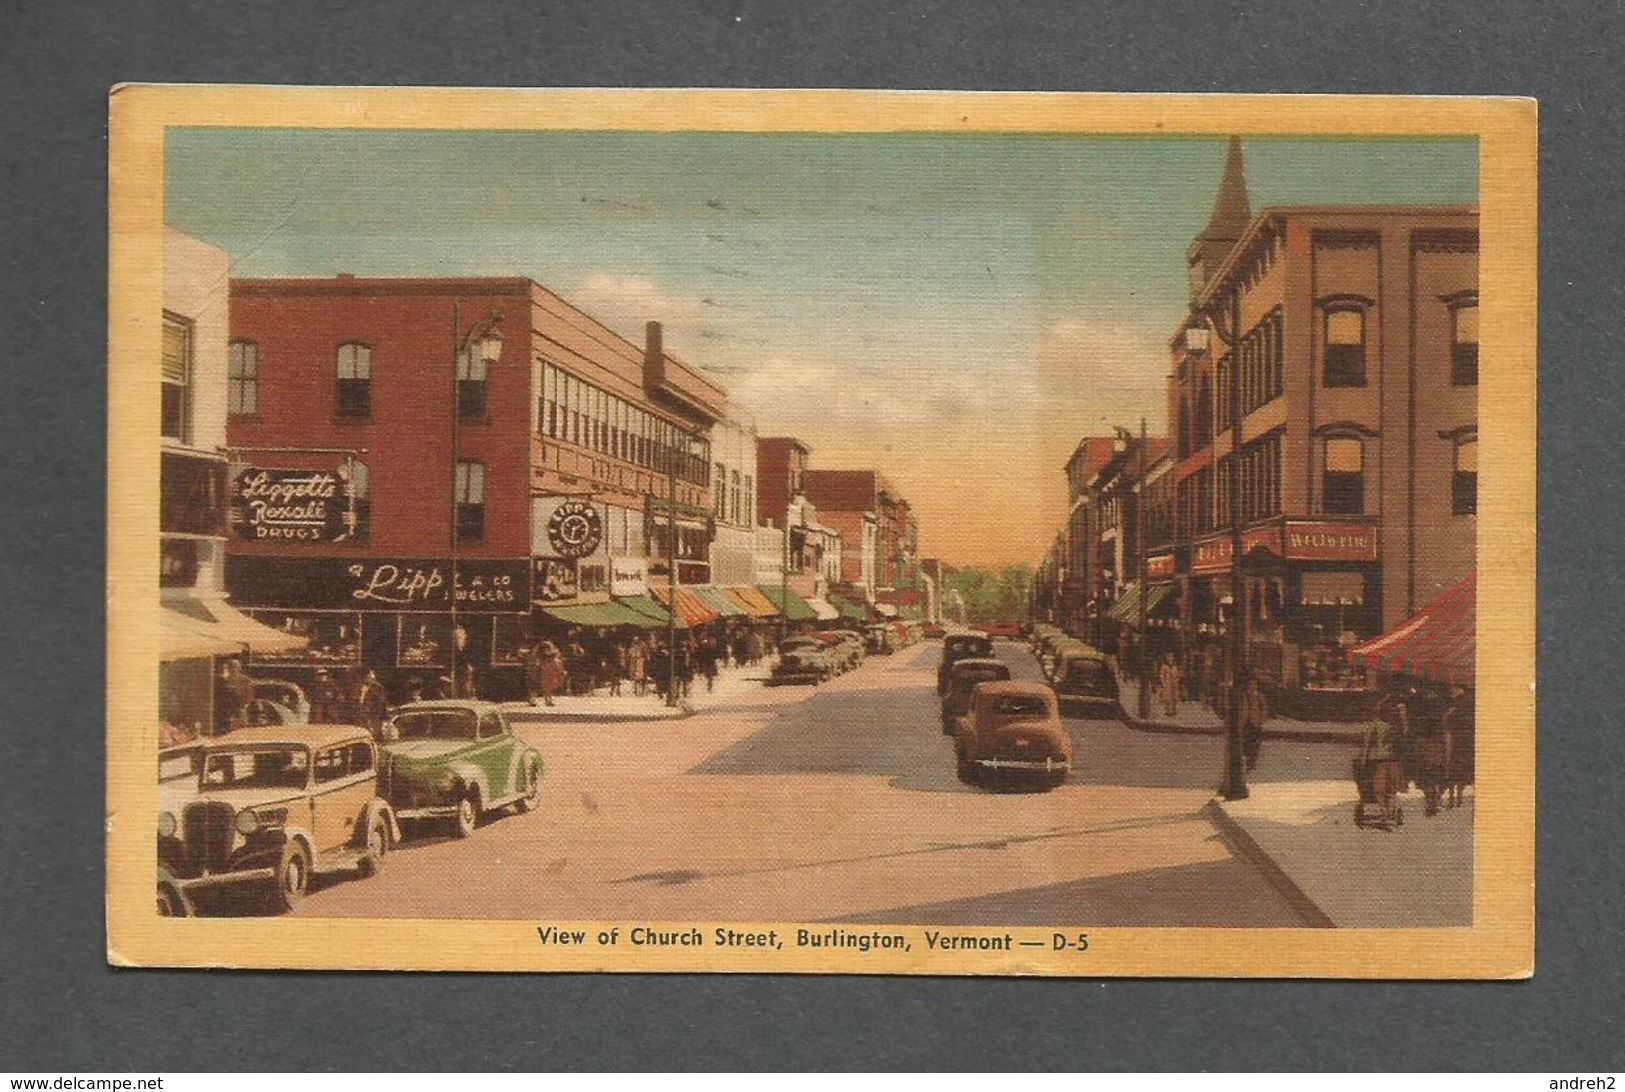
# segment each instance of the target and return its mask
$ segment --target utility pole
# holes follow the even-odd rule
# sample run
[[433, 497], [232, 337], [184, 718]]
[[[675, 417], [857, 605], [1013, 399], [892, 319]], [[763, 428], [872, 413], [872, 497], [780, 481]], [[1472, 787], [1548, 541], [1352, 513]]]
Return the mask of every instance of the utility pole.
[[[675, 446], [668, 454], [668, 603], [668, 670], [667, 707], [677, 706], [677, 615], [678, 605], [677, 554], [677, 453]], [[686, 432], [679, 430], [679, 434], [686, 436]]]
[[1225, 340], [1229, 358], [1228, 400], [1231, 437], [1227, 486], [1231, 539], [1231, 584], [1230, 655], [1232, 667], [1226, 731], [1225, 771], [1220, 794], [1227, 800], [1245, 799], [1249, 796], [1242, 754], [1242, 699], [1248, 667], [1246, 631], [1248, 616], [1245, 599], [1246, 591], [1242, 569], [1243, 557], [1242, 515], [1240, 501], [1240, 457], [1242, 426], [1242, 405], [1239, 382], [1240, 304], [1240, 278], [1229, 287], [1229, 337]]
[[454, 300], [452, 308], [452, 357], [450, 399], [451, 424], [450, 439], [451, 461], [449, 528], [449, 541], [450, 582], [448, 589], [448, 598], [450, 605], [449, 663], [451, 680], [449, 697], [456, 696], [459, 688], [457, 635], [458, 631], [457, 600], [458, 587], [459, 519], [459, 449], [460, 437], [459, 372], [464, 344], [458, 301]]
[[1138, 716], [1142, 722], [1148, 720], [1150, 715], [1149, 683], [1152, 666], [1149, 656], [1148, 625], [1148, 593], [1144, 528], [1145, 480], [1147, 433], [1146, 418], [1141, 416], [1139, 445], [1136, 461], [1136, 473], [1134, 489], [1138, 593], [1138, 621], [1140, 656], [1140, 675], [1138, 699]]

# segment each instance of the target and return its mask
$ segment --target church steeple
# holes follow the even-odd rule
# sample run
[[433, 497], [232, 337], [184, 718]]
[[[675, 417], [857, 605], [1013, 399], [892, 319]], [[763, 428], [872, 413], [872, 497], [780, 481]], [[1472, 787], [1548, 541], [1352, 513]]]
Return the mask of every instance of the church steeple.
[[1240, 136], [1232, 136], [1223, 174], [1210, 219], [1205, 229], [1195, 237], [1187, 253], [1192, 295], [1198, 294], [1216, 272], [1231, 249], [1240, 239], [1251, 220]]

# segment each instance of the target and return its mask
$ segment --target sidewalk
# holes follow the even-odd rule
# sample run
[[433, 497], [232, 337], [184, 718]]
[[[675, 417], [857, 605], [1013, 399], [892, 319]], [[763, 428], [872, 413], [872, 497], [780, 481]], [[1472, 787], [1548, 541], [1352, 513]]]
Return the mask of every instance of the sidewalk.
[[630, 684], [625, 684], [621, 696], [611, 696], [606, 688], [599, 688], [586, 695], [558, 695], [553, 706], [515, 701], [500, 704], [509, 720], [516, 723], [662, 721], [679, 720], [720, 704], [747, 691], [760, 688], [768, 675], [769, 665], [765, 660], [754, 667], [721, 668], [712, 691], [707, 692], [703, 677], [696, 677], [689, 696], [671, 708], [652, 689], [642, 697], [632, 693]]
[[[1143, 720], [1137, 716], [1138, 683], [1113, 666], [1119, 689], [1119, 702], [1123, 721], [1132, 728], [1143, 731], [1188, 734], [1223, 735], [1226, 729], [1225, 720], [1202, 703], [1192, 700], [1180, 702], [1178, 715], [1172, 716], [1162, 713], [1156, 691], [1152, 688], [1150, 705], [1151, 717]], [[1263, 732], [1264, 739], [1280, 739], [1304, 742], [1323, 742], [1359, 745], [1363, 738], [1361, 730], [1355, 723], [1330, 721], [1307, 721], [1286, 717], [1273, 717]]]
[[1234, 849], [1253, 861], [1313, 926], [1370, 928], [1468, 926], [1472, 920], [1472, 852], [1474, 807], [1470, 790], [1465, 806], [1425, 817], [1420, 790], [1399, 795], [1404, 822], [1392, 831], [1354, 826], [1354, 809], [1359, 797], [1352, 780], [1256, 783], [1245, 800], [1229, 802], [1216, 798], [1203, 810]]

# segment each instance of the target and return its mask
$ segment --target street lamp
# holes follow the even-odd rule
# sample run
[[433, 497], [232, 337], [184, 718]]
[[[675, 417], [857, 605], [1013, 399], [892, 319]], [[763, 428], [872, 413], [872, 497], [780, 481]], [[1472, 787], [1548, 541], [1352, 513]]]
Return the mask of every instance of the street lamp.
[[[452, 310], [452, 331], [453, 337], [451, 399], [451, 465], [449, 521], [450, 581], [448, 596], [450, 607], [450, 630], [449, 661], [452, 695], [458, 692], [458, 633], [457, 600], [459, 588], [458, 559], [459, 550], [460, 462], [459, 437], [463, 407], [461, 396], [465, 358], [471, 363], [476, 354], [482, 366], [482, 374], [499, 361], [503, 342], [500, 326], [502, 315], [494, 309], [482, 322], [465, 332], [462, 328], [459, 303], [454, 300]], [[485, 483], [481, 480], [482, 500]]]

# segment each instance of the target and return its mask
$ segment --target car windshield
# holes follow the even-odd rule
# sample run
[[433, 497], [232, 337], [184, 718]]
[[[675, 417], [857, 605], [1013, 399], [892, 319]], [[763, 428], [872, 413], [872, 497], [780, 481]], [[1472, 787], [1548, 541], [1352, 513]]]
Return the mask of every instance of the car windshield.
[[204, 791], [251, 788], [304, 788], [308, 780], [310, 758], [308, 749], [301, 746], [270, 746], [258, 748], [212, 752], [207, 757], [203, 778]]
[[471, 710], [454, 709], [398, 713], [393, 719], [399, 740], [428, 739], [453, 740], [472, 740], [476, 739], [477, 717]]
[[966, 688], [970, 688], [982, 682], [1008, 680], [1008, 672], [1002, 671], [995, 668], [980, 668], [975, 670], [959, 672], [957, 676], [958, 684]]
[[1034, 695], [1009, 695], [995, 699], [992, 710], [998, 715], [1020, 715], [1024, 716], [1041, 715], [1047, 713], [1047, 704], [1042, 697]]

